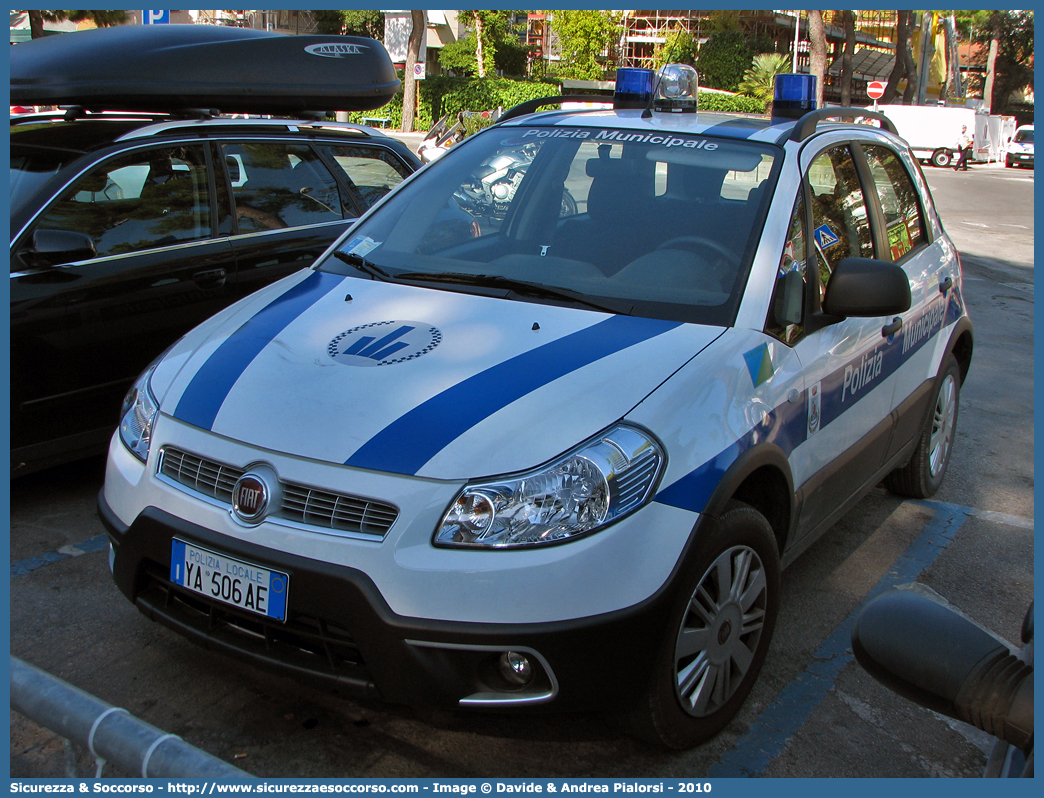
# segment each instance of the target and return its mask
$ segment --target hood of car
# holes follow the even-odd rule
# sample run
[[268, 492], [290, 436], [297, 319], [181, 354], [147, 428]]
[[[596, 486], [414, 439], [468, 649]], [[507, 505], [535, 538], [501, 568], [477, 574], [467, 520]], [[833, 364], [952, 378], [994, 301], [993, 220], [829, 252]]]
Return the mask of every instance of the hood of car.
[[165, 415], [256, 447], [327, 462], [394, 473], [453, 480], [513, 472], [537, 466], [616, 422], [723, 331], [719, 328], [515, 301], [308, 271], [285, 279], [214, 318], [180, 341], [157, 368], [151, 385]]

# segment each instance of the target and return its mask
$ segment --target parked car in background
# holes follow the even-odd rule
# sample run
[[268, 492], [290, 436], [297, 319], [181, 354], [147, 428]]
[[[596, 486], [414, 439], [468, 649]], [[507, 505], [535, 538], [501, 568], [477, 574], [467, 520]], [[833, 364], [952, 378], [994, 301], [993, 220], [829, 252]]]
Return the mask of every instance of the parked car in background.
[[[10, 130], [11, 476], [102, 451], [117, 423], [120, 402], [139, 371], [186, 332], [235, 300], [310, 264], [355, 220], [421, 164], [403, 143], [363, 126], [300, 118], [226, 118], [207, 109], [182, 109], [183, 97], [122, 97], [120, 83], [109, 82], [112, 103], [132, 110], [92, 112], [79, 105], [61, 111], [12, 117]], [[41, 59], [34, 43], [19, 44], [12, 50], [12, 92], [41, 95], [43, 100], [69, 101], [97, 87], [66, 87], [61, 58], [77, 52], [88, 77], [98, 60], [108, 70], [113, 43], [105, 30], [63, 36], [61, 54]], [[173, 40], [204, 59], [230, 45], [285, 46], [284, 37], [252, 32], [197, 30], [197, 26], [171, 26], [156, 39], [148, 29], [113, 30], [125, 48], [137, 44], [138, 73], [149, 77], [149, 51]], [[223, 98], [229, 109], [291, 111], [294, 98], [255, 96]], [[371, 50], [377, 69], [389, 58], [378, 42], [344, 37], [322, 37]], [[168, 89], [178, 81], [159, 69], [150, 77]], [[370, 107], [382, 97], [339, 100]], [[83, 100], [104, 107], [110, 97], [92, 95]], [[170, 114], [158, 112], [155, 105], [176, 105]], [[299, 47], [318, 47], [308, 36]], [[37, 80], [20, 80], [30, 70]], [[259, 72], [267, 75], [278, 60]]]
[[1034, 125], [1025, 125], [1017, 129], [1008, 149], [1005, 162], [1007, 167], [1020, 166], [1034, 166]]

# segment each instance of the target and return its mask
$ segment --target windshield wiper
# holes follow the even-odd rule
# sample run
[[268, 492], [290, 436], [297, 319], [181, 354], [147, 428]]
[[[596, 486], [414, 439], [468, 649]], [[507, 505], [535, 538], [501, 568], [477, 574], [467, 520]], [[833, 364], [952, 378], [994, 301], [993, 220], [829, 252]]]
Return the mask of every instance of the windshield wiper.
[[614, 307], [591, 300], [584, 294], [568, 289], [548, 286], [543, 284], [496, 275], [473, 274], [450, 272], [433, 273], [412, 272], [396, 274], [396, 279], [406, 279], [423, 281], [452, 283], [471, 286], [502, 288], [520, 295], [553, 298], [575, 303], [603, 312], [616, 314], [629, 315], [633, 310], [633, 305], [629, 304]]
[[337, 250], [332, 254], [340, 260], [361, 271], [373, 278], [385, 281], [394, 281], [393, 277], [383, 269], [375, 264], [356, 254], [339, 250]]

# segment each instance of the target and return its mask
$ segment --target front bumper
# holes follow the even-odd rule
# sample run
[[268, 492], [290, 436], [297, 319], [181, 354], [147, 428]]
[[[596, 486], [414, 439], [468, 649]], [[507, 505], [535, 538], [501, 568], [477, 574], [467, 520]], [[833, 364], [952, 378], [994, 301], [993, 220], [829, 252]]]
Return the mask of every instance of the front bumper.
[[[393, 611], [371, 579], [361, 571], [274, 550], [224, 536], [149, 506], [127, 527], [107, 505], [103, 491], [98, 506], [113, 548], [113, 576], [118, 587], [143, 613], [205, 647], [244, 661], [359, 696], [422, 708], [553, 706], [557, 709], [602, 709], [627, 705], [643, 685], [666, 634], [667, 611], [677, 599], [674, 575], [657, 593], [637, 605], [614, 612], [572, 620], [529, 624], [500, 624], [440, 621], [401, 616]], [[290, 575], [292, 600], [286, 623], [263, 619], [182, 590], [169, 581], [171, 540], [174, 536]], [[500, 674], [496, 663], [505, 651], [523, 652], [533, 665], [533, 680], [523, 688], [511, 684]], [[712, 519], [702, 517], [694, 534], [705, 532]]]
[[1034, 153], [1027, 153], [1009, 152], [1006, 157], [1008, 164], [1015, 165], [1019, 165], [1034, 166]]

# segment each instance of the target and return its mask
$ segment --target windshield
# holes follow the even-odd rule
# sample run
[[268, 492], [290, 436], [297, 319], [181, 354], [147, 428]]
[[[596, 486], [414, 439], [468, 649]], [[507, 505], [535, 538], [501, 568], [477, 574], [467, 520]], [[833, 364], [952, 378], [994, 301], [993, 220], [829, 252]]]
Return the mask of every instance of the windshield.
[[1019, 130], [1015, 136], [1015, 141], [1021, 143], [1033, 143], [1034, 139], [1033, 136], [1034, 130]]
[[734, 318], [780, 160], [779, 151], [767, 145], [703, 136], [579, 128], [497, 127], [467, 139], [425, 170], [352, 233], [322, 268], [343, 273], [432, 285], [439, 288], [675, 320], [728, 325]]
[[18, 212], [49, 178], [56, 174], [68, 162], [80, 156], [80, 153], [38, 149], [12, 145], [10, 151], [10, 209], [12, 213]]

